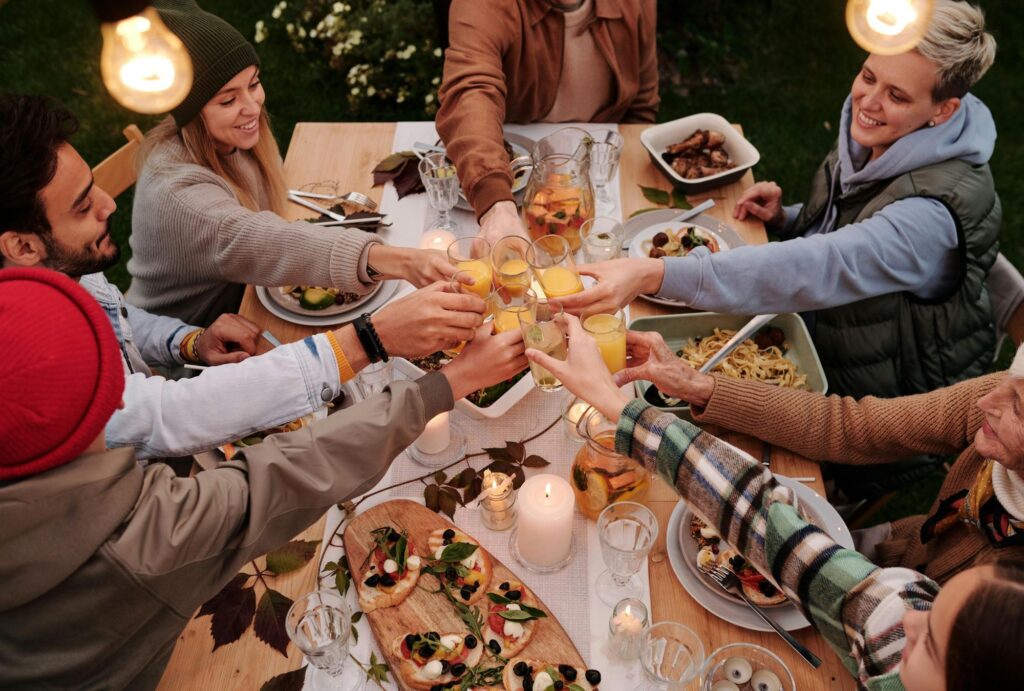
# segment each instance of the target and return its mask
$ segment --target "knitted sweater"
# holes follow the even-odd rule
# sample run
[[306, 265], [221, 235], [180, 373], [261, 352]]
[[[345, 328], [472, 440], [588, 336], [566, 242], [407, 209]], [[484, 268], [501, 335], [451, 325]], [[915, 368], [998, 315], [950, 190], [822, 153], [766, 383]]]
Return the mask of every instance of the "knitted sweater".
[[667, 481], [692, 508], [764, 573], [770, 575], [827, 641], [862, 687], [874, 691], [895, 691], [904, 689], [898, 675], [905, 637], [901, 621], [906, 610], [929, 610], [938, 592], [938, 585], [921, 574], [905, 568], [880, 568], [855, 551], [843, 549], [821, 530], [803, 520], [795, 509], [796, 498], [791, 489], [778, 485], [770, 471], [743, 452], [669, 413], [664, 413], [637, 399], [625, 407], [617, 427], [616, 450], [637, 460]]
[[[183, 145], [176, 138], [157, 147], [148, 158], [137, 182], [133, 209], [132, 256], [127, 265], [133, 279], [127, 295], [130, 302], [151, 312], [177, 317], [187, 323], [206, 326], [221, 314], [238, 310], [245, 284], [272, 286], [299, 284], [334, 286], [348, 292], [363, 293], [371, 286], [365, 272], [365, 257], [369, 244], [381, 241], [375, 235], [352, 229], [325, 229], [302, 222], [289, 222], [269, 211], [254, 212], [241, 205], [228, 183], [208, 168], [189, 162]], [[254, 159], [248, 152], [238, 151], [231, 157], [259, 193], [258, 204], [262, 210], [271, 206]]]
[[[715, 389], [704, 411], [694, 410], [694, 419], [749, 434], [812, 459], [852, 465], [878, 463], [915, 454], [959, 454], [928, 513], [934, 513], [942, 499], [971, 486], [986, 459], [975, 450], [973, 440], [985, 417], [975, 403], [999, 383], [1002, 373], [973, 379], [928, 393], [890, 399], [829, 396], [715, 375]], [[914, 567], [941, 584], [994, 552], [985, 536], [960, 522], [924, 545], [919, 530], [926, 516], [914, 516], [894, 522], [892, 538], [878, 546], [881, 565]], [[1009, 545], [1000, 551], [1024, 549]]]

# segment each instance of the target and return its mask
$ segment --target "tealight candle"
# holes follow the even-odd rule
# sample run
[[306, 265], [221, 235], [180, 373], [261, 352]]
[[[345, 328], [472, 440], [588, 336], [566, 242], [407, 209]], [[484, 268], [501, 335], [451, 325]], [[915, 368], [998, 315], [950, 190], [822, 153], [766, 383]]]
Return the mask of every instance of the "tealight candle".
[[451, 432], [449, 424], [449, 412], [443, 412], [427, 422], [423, 432], [413, 443], [416, 449], [426, 454], [437, 454], [447, 449], [451, 441]]
[[611, 637], [611, 652], [621, 659], [636, 659], [639, 655], [642, 632], [648, 622], [648, 610], [642, 601], [634, 598], [628, 598], [622, 600], [615, 605], [609, 626]]
[[482, 497], [480, 503], [482, 521], [486, 527], [497, 531], [506, 530], [512, 527], [516, 517], [516, 495], [513, 485], [513, 478], [503, 473], [495, 473], [485, 470], [482, 482]]
[[588, 403], [579, 398], [573, 398], [567, 406], [562, 415], [565, 429], [565, 433], [570, 441], [582, 441], [577, 429], [577, 424], [580, 419], [590, 407]]
[[436, 228], [426, 232], [422, 235], [419, 247], [422, 249], [430, 249], [444, 251], [454, 242], [456, 238], [451, 232], [440, 228]]
[[565, 565], [571, 557], [575, 498], [568, 482], [561, 477], [549, 474], [541, 474], [528, 478], [519, 491], [519, 502], [521, 507], [518, 518], [514, 549], [525, 566], [538, 570], [555, 570]]

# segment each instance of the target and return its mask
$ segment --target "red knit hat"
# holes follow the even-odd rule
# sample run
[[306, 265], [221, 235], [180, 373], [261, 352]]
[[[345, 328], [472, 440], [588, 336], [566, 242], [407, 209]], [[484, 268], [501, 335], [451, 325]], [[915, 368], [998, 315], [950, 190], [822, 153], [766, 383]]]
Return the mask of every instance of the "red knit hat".
[[78, 457], [98, 436], [120, 403], [124, 385], [124, 374], [118, 344], [109, 319], [97, 302], [78, 284], [59, 272], [41, 269], [0, 269], [0, 480], [24, 477], [58, 467]]

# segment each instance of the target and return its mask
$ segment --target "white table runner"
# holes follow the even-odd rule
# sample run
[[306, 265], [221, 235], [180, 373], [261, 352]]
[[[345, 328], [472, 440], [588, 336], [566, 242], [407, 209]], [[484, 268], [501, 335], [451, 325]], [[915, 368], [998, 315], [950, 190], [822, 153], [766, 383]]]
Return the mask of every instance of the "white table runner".
[[[577, 550], [574, 560], [559, 573], [541, 575], [528, 572], [510, 556], [508, 544], [510, 531], [496, 532], [483, 526], [476, 507], [458, 508], [454, 522], [514, 571], [544, 601], [569, 635], [589, 666], [601, 670], [603, 677], [602, 686], [611, 689], [635, 688], [640, 677], [637, 663], [619, 663], [607, 654], [608, 628], [612, 608], [602, 603], [592, 591], [597, 577], [604, 569], [596, 525], [578, 513], [573, 524]], [[557, 419], [571, 394], [543, 392], [535, 389], [499, 420], [473, 420], [454, 410], [450, 419], [466, 433], [469, 454], [486, 447], [502, 447], [506, 441], [519, 441], [532, 436]], [[416, 247], [430, 211], [425, 194], [410, 195], [399, 201], [393, 185], [387, 184], [380, 204], [394, 224], [382, 234], [389, 244]], [[562, 420], [527, 446], [527, 454], [537, 454], [551, 462], [551, 466], [538, 470], [527, 469], [527, 475], [547, 471], [567, 478], [578, 445], [567, 438]], [[432, 143], [438, 138], [432, 122], [402, 122], [397, 125], [392, 151], [409, 150], [416, 141]], [[401, 453], [377, 488], [416, 478], [430, 470], [413, 462], [406, 453]], [[359, 640], [350, 652], [365, 665], [372, 651], [383, 660], [365, 618], [358, 624]], [[393, 498], [422, 499], [423, 484], [411, 483], [369, 499], [360, 510]], [[507, 130], [537, 139], [572, 123], [558, 124], [506, 125]], [[479, 229], [471, 212], [454, 210], [461, 236], [474, 236]], [[643, 599], [650, 610], [648, 573], [646, 559], [639, 575], [645, 587]], [[617, 214], [621, 208], [618, 178], [609, 183]], [[597, 134], [618, 127], [607, 124], [576, 124]], [[332, 508], [326, 523], [328, 532], [339, 523], [340, 512]], [[479, 469], [491, 461], [486, 455], [468, 460], [472, 466]], [[325, 562], [337, 558], [341, 550], [329, 547]], [[395, 295], [402, 295], [413, 290], [406, 284]], [[355, 606], [354, 587], [350, 592], [350, 602]], [[325, 533], [324, 544], [328, 544], [332, 535]]]

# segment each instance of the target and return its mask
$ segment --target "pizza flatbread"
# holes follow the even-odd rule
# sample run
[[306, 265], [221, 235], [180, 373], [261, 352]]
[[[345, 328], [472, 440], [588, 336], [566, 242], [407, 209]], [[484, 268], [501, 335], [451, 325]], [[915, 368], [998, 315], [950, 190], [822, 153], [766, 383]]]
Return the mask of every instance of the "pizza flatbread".
[[556, 681], [562, 681], [566, 689], [571, 682], [584, 691], [597, 691], [601, 680], [600, 673], [595, 670], [587, 670], [574, 666], [521, 658], [513, 658], [506, 664], [503, 674], [504, 691], [524, 691], [524, 678], [531, 678], [533, 691], [551, 691]]
[[421, 558], [416, 554], [406, 532], [400, 533], [389, 525], [372, 531], [375, 543], [363, 565], [363, 571], [356, 580], [359, 604], [363, 612], [368, 612], [397, 605], [409, 596], [415, 587], [421, 572]]
[[735, 550], [729, 549], [724, 551], [719, 555], [718, 564], [730, 569], [738, 577], [744, 595], [752, 602], [759, 606], [774, 606], [784, 603], [787, 599], [784, 593], [776, 587], [741, 555]]
[[483, 652], [483, 646], [478, 643], [471, 648], [466, 645], [466, 637], [461, 633], [447, 633], [428, 632], [424, 633], [412, 633], [396, 638], [392, 644], [392, 654], [399, 662], [397, 673], [406, 685], [412, 688], [428, 691], [433, 687], [455, 681], [461, 677], [466, 668], [475, 666], [479, 661]]
[[[500, 612], [526, 607], [539, 610], [539, 603], [531, 591], [519, 581], [508, 581], [500, 584], [497, 589], [492, 589], [489, 594], [485, 625], [482, 632], [487, 642], [497, 641], [500, 646], [502, 656], [508, 658], [517, 654], [523, 650], [532, 638], [539, 623], [538, 617], [519, 621], [511, 621], [501, 617]], [[503, 600], [512, 600], [507, 603], [493, 602], [490, 598], [490, 593]]]
[[[474, 604], [483, 597], [490, 583], [493, 570], [493, 565], [488, 554], [475, 539], [455, 528], [438, 528], [428, 537], [428, 547], [433, 558], [440, 559], [444, 550], [448, 545], [461, 542], [476, 545], [477, 549], [468, 557], [459, 562], [450, 564], [445, 575], [440, 577], [449, 584], [455, 597], [465, 604]], [[463, 576], [460, 571], [465, 571]]]

